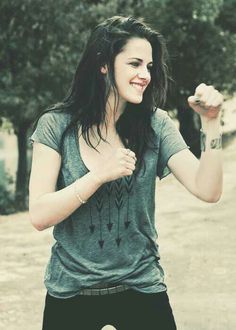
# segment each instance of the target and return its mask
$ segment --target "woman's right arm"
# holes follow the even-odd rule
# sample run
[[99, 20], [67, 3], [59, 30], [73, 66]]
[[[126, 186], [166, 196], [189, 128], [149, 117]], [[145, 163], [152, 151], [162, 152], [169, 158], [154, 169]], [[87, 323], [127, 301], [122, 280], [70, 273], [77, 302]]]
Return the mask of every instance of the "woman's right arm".
[[130, 151], [127, 155], [127, 149], [121, 148], [112, 151], [104, 163], [97, 170], [91, 171], [68, 186], [56, 192], [56, 186], [61, 164], [61, 155], [53, 149], [41, 143], [34, 142], [33, 146], [32, 165], [29, 186], [29, 212], [31, 221], [34, 227], [39, 230], [43, 230], [59, 223], [65, 219], [75, 211], [82, 204], [77, 196], [77, 192], [82, 200], [88, 200], [102, 184], [126, 176], [131, 176], [135, 168], [136, 157], [134, 152]]
[[99, 180], [95, 173], [90, 172], [63, 189], [56, 191], [56, 185], [61, 163], [61, 158], [60, 154], [51, 148], [41, 143], [34, 142], [33, 147], [32, 163], [29, 187], [29, 213], [31, 222], [36, 229], [42, 230], [55, 225], [61, 222], [74, 212], [76, 209], [82, 205], [76, 195], [76, 190], [78, 191], [82, 199], [86, 200], [90, 198], [103, 183]]

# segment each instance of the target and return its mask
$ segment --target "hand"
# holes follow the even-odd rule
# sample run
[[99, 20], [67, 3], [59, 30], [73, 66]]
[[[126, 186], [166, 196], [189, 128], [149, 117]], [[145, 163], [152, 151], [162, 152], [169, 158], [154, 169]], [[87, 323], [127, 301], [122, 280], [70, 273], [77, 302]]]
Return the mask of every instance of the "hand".
[[196, 88], [194, 96], [190, 96], [188, 99], [188, 102], [191, 108], [196, 112], [200, 114], [200, 116], [210, 119], [219, 117], [219, 115], [223, 102], [223, 95], [211, 85], [207, 85], [203, 83], [202, 83]]
[[115, 180], [124, 176], [128, 176], [132, 175], [134, 170], [135, 170], [135, 164], [137, 160], [137, 159], [134, 152], [133, 152], [129, 149], [122, 148], [118, 148], [108, 156], [104, 163], [95, 170], [93, 172], [99, 180], [102, 185], [103, 183]]

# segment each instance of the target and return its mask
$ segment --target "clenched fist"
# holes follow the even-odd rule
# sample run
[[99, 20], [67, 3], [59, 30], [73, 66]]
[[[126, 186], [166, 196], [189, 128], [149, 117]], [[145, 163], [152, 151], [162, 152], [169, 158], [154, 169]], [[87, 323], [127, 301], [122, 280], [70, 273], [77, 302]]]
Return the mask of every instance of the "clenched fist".
[[188, 99], [188, 102], [191, 108], [196, 112], [205, 117], [209, 119], [213, 118], [217, 118], [220, 112], [223, 102], [224, 99], [222, 94], [212, 86], [202, 83], [196, 88], [194, 96], [190, 96]]

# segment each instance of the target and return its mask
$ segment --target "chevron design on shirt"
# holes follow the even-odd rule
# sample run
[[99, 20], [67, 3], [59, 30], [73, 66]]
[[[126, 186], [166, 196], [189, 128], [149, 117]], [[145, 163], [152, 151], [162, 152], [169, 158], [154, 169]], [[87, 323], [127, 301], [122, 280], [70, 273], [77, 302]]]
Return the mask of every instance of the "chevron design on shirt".
[[121, 242], [120, 231], [120, 211], [124, 203], [123, 195], [122, 182], [122, 178], [120, 179], [115, 181], [115, 203], [117, 207], [118, 211], [118, 215], [117, 230], [117, 236], [116, 240], [117, 246], [119, 246]]
[[[105, 243], [103, 236], [103, 232], [104, 206], [105, 199], [108, 200], [108, 221], [105, 225], [110, 233], [114, 227], [114, 224], [111, 220], [111, 198], [114, 193], [114, 202], [118, 212], [117, 217], [117, 228], [115, 241], [118, 247], [119, 247], [122, 241], [120, 224], [122, 219], [124, 222], [124, 228], [127, 230], [131, 222], [128, 217], [129, 211], [129, 205], [130, 195], [132, 194], [134, 182], [133, 180], [133, 176], [128, 176], [120, 178], [114, 181], [109, 182], [105, 184], [95, 193], [94, 198], [95, 198], [96, 214], [98, 215], [99, 227], [99, 238], [98, 243], [101, 249], [102, 249]], [[90, 223], [89, 227], [91, 234], [95, 231], [96, 227], [92, 219], [91, 208], [90, 210]], [[126, 200], [127, 200], [126, 211], [126, 216], [121, 218], [121, 210]]]
[[102, 232], [102, 210], [104, 202], [104, 190], [102, 186], [97, 192], [96, 196], [95, 194], [96, 200], [96, 207], [98, 211], [99, 215], [99, 226], [100, 236], [100, 240], [98, 241], [100, 248], [103, 248], [104, 242]]
[[122, 179], [120, 179], [115, 181], [115, 203], [118, 210], [123, 206], [124, 201], [123, 201], [122, 184]]
[[133, 188], [133, 176], [125, 176], [124, 179], [125, 185], [125, 189], [127, 193], [128, 196], [127, 201], [127, 206], [126, 219], [124, 223], [125, 225], [126, 230], [129, 227], [130, 223], [128, 215], [129, 213], [129, 197], [132, 192]]
[[125, 176], [124, 179], [125, 184], [125, 188], [128, 194], [132, 194], [131, 193], [133, 189], [133, 177], [132, 175], [130, 176]]
[[106, 188], [108, 196], [109, 210], [108, 218], [109, 218], [107, 225], [108, 230], [111, 231], [113, 226], [113, 223], [111, 221], [111, 205], [110, 198], [112, 194], [113, 185], [112, 182], [108, 182], [106, 185]]
[[95, 225], [93, 223], [93, 219], [92, 215], [91, 204], [89, 205], [90, 207], [89, 206], [90, 214], [90, 224], [89, 229], [90, 227], [90, 232], [93, 233], [95, 229]]

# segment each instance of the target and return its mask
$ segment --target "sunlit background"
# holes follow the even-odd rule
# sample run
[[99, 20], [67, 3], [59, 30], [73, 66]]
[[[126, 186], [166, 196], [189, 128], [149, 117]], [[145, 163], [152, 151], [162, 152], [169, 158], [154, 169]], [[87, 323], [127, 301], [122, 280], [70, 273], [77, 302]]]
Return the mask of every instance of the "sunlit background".
[[236, 191], [236, 56], [236, 0], [102, 0], [47, 0], [1, 0], [0, 5], [0, 208], [0, 328], [11, 330], [40, 330], [45, 291], [43, 277], [52, 241], [51, 229], [38, 233], [30, 224], [28, 212], [28, 185], [32, 151], [29, 140], [36, 117], [51, 104], [61, 101], [69, 88], [72, 77], [91, 29], [106, 18], [115, 15], [142, 17], [149, 24], [164, 35], [169, 52], [170, 75], [173, 79], [165, 108], [175, 122], [193, 153], [199, 157], [199, 119], [188, 107], [186, 100], [201, 82], [213, 85], [224, 94], [225, 100], [222, 113], [222, 120], [225, 172], [224, 192], [221, 201], [215, 205], [206, 205], [188, 194], [172, 176], [157, 184], [157, 223], [161, 253], [174, 312], [179, 330], [236, 330], [236, 318], [234, 314], [236, 307], [235, 287], [236, 270], [235, 253], [236, 211], [234, 198]]

